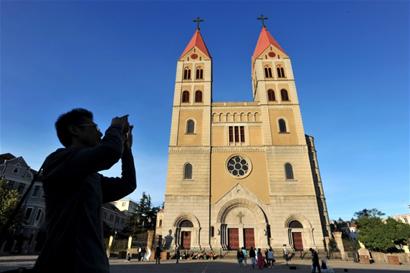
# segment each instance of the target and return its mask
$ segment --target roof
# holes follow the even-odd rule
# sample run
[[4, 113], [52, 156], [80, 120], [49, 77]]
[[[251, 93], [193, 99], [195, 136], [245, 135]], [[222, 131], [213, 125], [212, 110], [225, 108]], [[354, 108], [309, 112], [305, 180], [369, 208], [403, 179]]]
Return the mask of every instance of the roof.
[[261, 31], [252, 57], [252, 61], [259, 57], [261, 53], [262, 53], [271, 45], [280, 50], [284, 53], [286, 54], [286, 53], [276, 40], [273, 37], [269, 32], [265, 26], [263, 26]]
[[13, 154], [9, 153], [3, 153], [5, 154], [0, 154], [0, 163], [2, 163], [7, 160], [10, 160], [16, 158]]
[[211, 57], [205, 44], [201, 34], [200, 35], [200, 31], [197, 29], [192, 37], [190, 41], [187, 45], [180, 58], [184, 57], [185, 54], [193, 48], [195, 47], [197, 48], [203, 53], [210, 58], [212, 58]]

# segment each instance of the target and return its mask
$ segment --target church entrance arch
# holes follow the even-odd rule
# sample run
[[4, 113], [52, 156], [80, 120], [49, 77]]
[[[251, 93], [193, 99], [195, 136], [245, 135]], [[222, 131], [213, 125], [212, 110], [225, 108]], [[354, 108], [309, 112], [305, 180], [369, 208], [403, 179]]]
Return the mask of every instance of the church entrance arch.
[[223, 249], [235, 250], [244, 247], [248, 249], [251, 247], [261, 247], [265, 248], [268, 247], [268, 224], [266, 216], [263, 210], [256, 204], [247, 200], [237, 199], [238, 200], [233, 200], [222, 207], [217, 217], [217, 223], [220, 224], [220, 242]]
[[178, 247], [182, 249], [188, 249], [195, 248], [199, 246], [199, 234], [200, 229], [199, 222], [195, 216], [189, 215], [185, 215], [178, 217], [175, 223], [176, 232], [175, 233], [175, 247]]

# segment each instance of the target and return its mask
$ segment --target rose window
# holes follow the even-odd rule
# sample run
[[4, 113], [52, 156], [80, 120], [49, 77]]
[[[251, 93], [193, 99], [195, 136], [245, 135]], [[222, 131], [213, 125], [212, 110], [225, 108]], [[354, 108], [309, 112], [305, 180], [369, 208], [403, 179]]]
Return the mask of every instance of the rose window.
[[241, 177], [247, 174], [250, 168], [249, 164], [247, 161], [247, 160], [240, 156], [234, 156], [228, 160], [227, 164], [227, 168], [230, 173], [234, 176], [239, 177]]

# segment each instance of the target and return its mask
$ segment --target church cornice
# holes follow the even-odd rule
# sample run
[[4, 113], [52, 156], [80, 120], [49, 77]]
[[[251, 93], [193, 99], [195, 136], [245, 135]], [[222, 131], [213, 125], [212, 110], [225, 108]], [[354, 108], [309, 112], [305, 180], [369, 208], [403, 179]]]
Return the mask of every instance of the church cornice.
[[188, 154], [195, 153], [210, 153], [211, 147], [209, 146], [183, 146], [185, 147], [177, 146], [169, 146], [168, 150], [170, 154], [171, 153], [179, 153], [184, 154], [184, 153]]

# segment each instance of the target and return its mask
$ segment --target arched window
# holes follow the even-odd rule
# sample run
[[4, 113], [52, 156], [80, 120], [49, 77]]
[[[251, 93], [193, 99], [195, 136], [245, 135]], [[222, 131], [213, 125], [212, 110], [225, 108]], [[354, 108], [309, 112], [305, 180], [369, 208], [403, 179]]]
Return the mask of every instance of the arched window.
[[194, 134], [195, 128], [195, 124], [193, 120], [188, 120], [187, 122], [186, 129], [186, 133], [189, 134]]
[[183, 91], [182, 96], [182, 102], [185, 103], [189, 103], [189, 91], [185, 91], [187, 90]]
[[195, 93], [195, 102], [202, 102], [202, 92], [199, 90], [198, 89]]
[[272, 78], [272, 71], [270, 67], [266, 66], [264, 69], [265, 74], [265, 78]]
[[286, 123], [284, 119], [279, 119], [278, 123], [279, 127], [279, 132], [281, 133], [285, 133], [287, 132]]
[[190, 80], [191, 78], [191, 71], [189, 67], [185, 67], [184, 70], [184, 80]]
[[268, 91], [268, 100], [271, 101], [275, 101], [275, 95], [274, 90], [270, 89]]
[[277, 68], [278, 79], [279, 78], [285, 78], [284, 68], [282, 66], [278, 65]]
[[203, 79], [203, 69], [201, 68], [197, 68], [196, 71], [196, 79]]
[[191, 221], [187, 220], [183, 220], [179, 225], [179, 227], [193, 227], [193, 225]]
[[290, 222], [288, 226], [290, 228], [303, 228], [303, 225], [298, 221], [294, 220]]
[[286, 163], [284, 167], [285, 167], [285, 173], [286, 179], [290, 179], [288, 180], [294, 179], [293, 168], [291, 164], [290, 163]]
[[184, 166], [184, 179], [192, 179], [192, 165], [190, 163], [186, 163]]
[[281, 100], [284, 101], [289, 101], [288, 91], [286, 89], [282, 89], [281, 92]]

